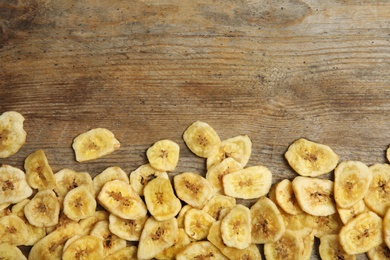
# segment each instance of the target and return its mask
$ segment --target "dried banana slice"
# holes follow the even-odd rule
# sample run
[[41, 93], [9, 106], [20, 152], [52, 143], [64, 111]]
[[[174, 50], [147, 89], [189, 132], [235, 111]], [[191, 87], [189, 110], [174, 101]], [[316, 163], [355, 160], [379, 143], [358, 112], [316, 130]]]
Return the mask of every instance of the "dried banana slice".
[[336, 234], [332, 234], [328, 235], [325, 235], [320, 238], [319, 252], [321, 259], [336, 259], [351, 260], [355, 260], [357, 256], [353, 255], [348, 255], [344, 250], [341, 245], [339, 240], [339, 236]]
[[181, 208], [181, 204], [180, 200], [176, 197], [171, 183], [169, 179], [161, 178], [155, 178], [147, 184], [144, 188], [144, 196], [146, 205], [149, 212], [156, 220], [161, 221], [169, 219], [176, 216], [179, 212]]
[[145, 224], [143, 229], [141, 235], [139, 242], [137, 255], [139, 259], [150, 259], [159, 254], [174, 244], [178, 235], [178, 229], [177, 222], [176, 218], [172, 218], [168, 220], [162, 221], [157, 221], [154, 217], [149, 217]]
[[188, 245], [179, 252], [176, 256], [176, 260], [198, 259], [219, 260], [227, 260], [228, 258], [222, 254], [220, 250], [211, 243], [208, 241], [196, 241], [198, 242], [193, 242]]
[[107, 168], [93, 178], [93, 181], [95, 196], [96, 197], [105, 183], [109, 181], [116, 180], [121, 180], [127, 183], [129, 183], [129, 177], [125, 171], [119, 167], [117, 166], [113, 166]]
[[250, 158], [252, 151], [252, 143], [248, 135], [240, 135], [221, 141], [221, 145], [226, 157], [232, 158], [236, 160], [238, 162], [244, 167], [246, 166]]
[[238, 204], [231, 209], [221, 221], [221, 235], [224, 242], [227, 246], [236, 248], [241, 249], [247, 248], [251, 243], [251, 227], [252, 229], [251, 220], [251, 214], [250, 210], [245, 205]]
[[169, 179], [167, 172], [161, 171], [159, 171], [155, 169], [149, 164], [145, 164], [140, 166], [135, 170], [130, 173], [130, 183], [133, 188], [140, 196], [144, 195], [143, 191], [145, 186], [147, 183], [155, 178], [159, 177]]
[[97, 259], [103, 259], [104, 256], [103, 251], [103, 244], [101, 239], [91, 235], [87, 235], [79, 238], [72, 242], [64, 251], [62, 255], [62, 260], [84, 259], [88, 259], [92, 260]]
[[0, 259], [9, 260], [17, 259], [18, 260], [27, 260], [26, 256], [23, 253], [17, 246], [9, 243], [3, 242], [1, 243], [0, 244]]
[[334, 197], [337, 205], [342, 208], [349, 208], [358, 202], [363, 199], [369, 188], [372, 179], [372, 175], [368, 167], [363, 163], [359, 161], [345, 161], [340, 163], [339, 163], [334, 172]]
[[133, 245], [131, 245], [124, 248], [118, 250], [110, 255], [105, 257], [105, 260], [137, 260], [137, 247]]
[[219, 193], [222, 189], [222, 177], [227, 174], [243, 169], [242, 165], [234, 159], [232, 158], [226, 158], [221, 162], [209, 168], [206, 174], [206, 178], [210, 183], [214, 189], [214, 193]]
[[98, 222], [102, 220], [109, 220], [109, 215], [110, 215], [107, 211], [103, 210], [96, 210], [92, 216], [86, 218], [79, 221], [80, 226], [80, 230], [79, 234], [82, 236], [84, 235], [88, 235], [91, 231], [94, 225]]
[[204, 122], [200, 121], [196, 121], [189, 126], [183, 133], [183, 139], [190, 150], [196, 155], [203, 158], [206, 158], [214, 154], [217, 149], [221, 146], [221, 142], [220, 138], [215, 130], [208, 124]]
[[305, 212], [293, 215], [287, 213], [281, 212], [284, 220], [286, 229], [293, 231], [296, 235], [303, 237], [310, 235], [314, 231], [315, 225], [315, 217], [309, 214], [305, 213]]
[[282, 235], [285, 231], [285, 225], [284, 220], [279, 210], [273, 201], [266, 197], [260, 197], [255, 204], [251, 206], [250, 210], [252, 230], [251, 228], [251, 242], [255, 244], [261, 244], [273, 242], [277, 241]]
[[39, 149], [28, 156], [25, 160], [24, 166], [26, 173], [26, 179], [28, 183], [32, 188], [40, 190], [49, 189], [54, 189], [56, 185], [56, 181], [51, 167], [48, 162], [46, 155], [42, 149]]
[[184, 229], [187, 235], [192, 238], [196, 240], [201, 240], [206, 238], [209, 232], [210, 226], [211, 228], [212, 223], [216, 221], [214, 218], [207, 213], [205, 211], [194, 208], [192, 208], [187, 211], [184, 217]]
[[297, 176], [292, 182], [292, 186], [297, 200], [302, 210], [309, 214], [316, 216], [327, 216], [336, 213], [336, 206], [333, 197], [334, 185], [333, 181], [325, 179], [307, 177]]
[[334, 153], [332, 149], [328, 146], [310, 141], [306, 139], [302, 138], [292, 143], [285, 154], [285, 158], [286, 158], [289, 164], [299, 175], [304, 176], [316, 177], [330, 172], [335, 168], [337, 164], [339, 159], [338, 155]]
[[341, 229], [343, 225], [343, 223], [340, 218], [338, 213], [336, 213], [331, 215], [325, 216], [318, 216], [314, 217], [315, 224], [314, 227], [314, 233], [315, 237], [320, 238], [325, 235], [336, 234], [338, 234]]
[[346, 253], [350, 255], [364, 253], [373, 248], [383, 243], [383, 228], [382, 219], [378, 215], [373, 212], [369, 212], [361, 214], [354, 219], [350, 221], [345, 225], [341, 229], [339, 235], [340, 243]]
[[77, 136], [73, 141], [72, 147], [73, 147], [77, 162], [83, 162], [88, 161], [100, 158], [109, 154], [120, 148], [120, 142], [116, 139], [114, 135], [110, 130], [103, 128], [94, 128]]
[[361, 213], [369, 211], [369, 210], [364, 201], [365, 200], [360, 200], [360, 201], [350, 208], [341, 208], [337, 206], [336, 206], [338, 214], [339, 214], [341, 221], [345, 224], [356, 217]]
[[264, 255], [267, 260], [285, 260], [289, 259], [296, 260], [302, 260], [302, 254], [304, 246], [303, 240], [301, 236], [297, 236], [296, 233], [290, 230], [286, 230], [280, 239], [275, 242], [269, 243], [264, 244]]
[[179, 213], [178, 212], [177, 220], [179, 229], [180, 228], [184, 228], [184, 220], [186, 212], [190, 209], [193, 208], [193, 207], [188, 204], [185, 204], [181, 209]]
[[8, 111], [0, 115], [0, 158], [6, 158], [18, 152], [25, 143], [27, 134], [24, 128], [23, 124], [25, 119], [20, 113], [13, 111]]
[[238, 171], [233, 172], [223, 176], [222, 180], [223, 188], [225, 195], [231, 196], [236, 198], [247, 199], [252, 199], [259, 198], [267, 194], [271, 188], [272, 182], [272, 174], [269, 169], [263, 166], [251, 166]]
[[107, 210], [111, 213], [125, 219], [136, 219], [145, 216], [147, 213], [147, 209], [145, 204], [138, 194], [135, 192], [129, 184], [119, 180], [114, 180], [106, 183], [102, 188], [100, 192], [97, 197], [100, 204]]
[[79, 186], [69, 191], [65, 196], [63, 202], [63, 211], [66, 216], [71, 219], [77, 221], [84, 219], [93, 215], [97, 207], [97, 203], [94, 197], [90, 192], [85, 186]]
[[295, 215], [303, 212], [299, 205], [298, 201], [297, 201], [292, 187], [292, 183], [289, 179], [284, 179], [276, 184], [274, 187], [275, 197], [275, 201], [278, 206], [287, 213], [290, 214]]
[[12, 244], [18, 246], [23, 245], [27, 244], [26, 243], [29, 239], [29, 235], [28, 228], [24, 221], [19, 217], [13, 214], [9, 214], [11, 215], [1, 217], [0, 220], [0, 239], [1, 243], [7, 243]]
[[19, 169], [12, 166], [4, 164], [0, 166], [0, 204], [17, 203], [31, 196], [33, 191], [31, 187], [27, 184], [25, 173]]
[[214, 218], [215, 220], [219, 219], [219, 215], [221, 210], [225, 208], [229, 209], [233, 208], [236, 204], [236, 199], [232, 197], [218, 194], [212, 197], [206, 204], [202, 209], [204, 211]]
[[109, 228], [112, 233], [121, 238], [130, 241], [139, 241], [140, 236], [143, 228], [148, 217], [146, 214], [146, 216], [135, 219], [124, 219], [117, 216], [113, 214], [109, 214]]
[[369, 167], [369, 168], [373, 177], [370, 184], [368, 191], [364, 197], [364, 201], [368, 208], [375, 212], [380, 216], [383, 217], [387, 209], [390, 205], [390, 164], [375, 164]]
[[177, 175], [173, 177], [175, 191], [179, 199], [180, 199], [193, 207], [201, 209], [209, 200], [213, 194], [213, 189], [210, 183], [205, 178], [198, 174], [193, 172], [184, 172]]
[[154, 257], [157, 259], [160, 260], [173, 260], [175, 259], [178, 252], [191, 243], [191, 241], [189, 237], [182, 228], [178, 228], [178, 235], [176, 240], [174, 244], [170, 247], [166, 249], [162, 252]]
[[126, 247], [127, 243], [125, 239], [120, 238], [116, 235], [112, 234], [109, 228], [109, 221], [107, 220], [101, 220], [95, 224], [91, 230], [89, 235], [95, 236], [101, 240], [103, 245], [103, 256], [107, 256], [120, 249]]
[[40, 227], [49, 227], [53, 226], [57, 224], [59, 220], [60, 204], [53, 190], [43, 190], [36, 193], [34, 197], [26, 204], [24, 208], [24, 212], [25, 216], [29, 223], [35, 226]]
[[211, 168], [213, 166], [220, 163], [225, 159], [226, 159], [226, 155], [221, 145], [218, 149], [214, 150], [214, 152], [206, 158], [206, 166], [207, 170]]
[[382, 243], [382, 244], [373, 248], [369, 250], [366, 254], [370, 260], [388, 260], [390, 256], [390, 249], [386, 244]]
[[178, 144], [171, 140], [166, 139], [158, 141], [148, 148], [146, 152], [147, 159], [152, 167], [160, 171], [174, 171], [177, 165], [179, 160], [180, 148]]
[[303, 249], [301, 253], [302, 258], [300, 259], [305, 260], [309, 260], [311, 259], [311, 255], [313, 250], [315, 238], [314, 233], [313, 231], [312, 233], [306, 236], [302, 237], [301, 236], [303, 243]]
[[233, 248], [235, 247], [229, 247], [225, 245], [222, 239], [221, 230], [221, 221], [215, 221], [217, 222], [213, 222], [212, 226], [210, 228], [209, 233], [207, 237], [208, 242], [209, 241], [222, 252], [222, 254], [229, 258], [230, 259], [237, 259], [257, 260], [261, 259], [261, 255], [259, 250], [255, 244], [250, 244], [247, 248], [243, 249]]

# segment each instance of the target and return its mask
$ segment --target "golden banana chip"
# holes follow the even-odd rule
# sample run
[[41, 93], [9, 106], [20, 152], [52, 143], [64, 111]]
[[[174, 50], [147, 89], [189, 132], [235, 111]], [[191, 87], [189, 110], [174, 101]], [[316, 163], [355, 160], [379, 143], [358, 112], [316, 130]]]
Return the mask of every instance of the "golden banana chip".
[[20, 113], [13, 111], [8, 111], [0, 115], [0, 158], [6, 158], [18, 152], [23, 145], [25, 144], [26, 140], [27, 133], [25, 132], [23, 124], [25, 119]]
[[0, 204], [17, 203], [31, 196], [33, 192], [32, 188], [27, 184], [25, 173], [19, 169], [12, 166], [4, 164], [0, 166]]

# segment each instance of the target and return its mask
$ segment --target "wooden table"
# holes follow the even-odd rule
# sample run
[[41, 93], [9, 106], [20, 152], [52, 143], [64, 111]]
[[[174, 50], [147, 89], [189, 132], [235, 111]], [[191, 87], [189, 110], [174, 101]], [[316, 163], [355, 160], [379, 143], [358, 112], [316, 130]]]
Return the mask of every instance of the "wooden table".
[[[81, 171], [88, 171], [93, 177], [109, 166], [118, 165], [128, 173], [146, 162], [145, 150], [159, 139], [172, 139], [180, 145], [181, 153], [179, 164], [175, 172], [194, 171], [205, 175], [205, 160], [197, 157], [188, 150], [182, 139], [183, 132], [193, 121], [200, 120], [209, 123], [223, 139], [242, 134], [248, 134], [253, 143], [253, 151], [248, 165], [264, 165], [272, 171], [274, 183], [284, 178], [292, 178], [296, 176], [283, 157], [289, 144], [301, 137], [329, 145], [343, 160], [360, 160], [368, 165], [386, 162], [385, 151], [390, 143], [390, 2], [386, 0], [326, 1], [304, 0], [248, 0], [242, 1], [170, 0], [100, 1], [96, 0], [72, 1], [35, 0], [29, 1], [3, 0], [0, 4], [0, 113], [11, 110], [21, 112], [26, 119], [27, 142], [18, 153], [0, 162], [22, 168], [25, 157], [37, 149], [44, 149], [54, 172], [66, 167]], [[77, 163], [71, 146], [74, 136], [95, 127], [105, 127], [111, 130], [121, 142], [121, 148], [109, 156], [87, 163]]]

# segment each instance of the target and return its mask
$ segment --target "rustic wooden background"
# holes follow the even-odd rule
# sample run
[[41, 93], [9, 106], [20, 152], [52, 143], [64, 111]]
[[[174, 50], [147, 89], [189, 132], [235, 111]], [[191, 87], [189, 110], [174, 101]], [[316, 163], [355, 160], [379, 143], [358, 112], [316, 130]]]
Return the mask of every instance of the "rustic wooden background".
[[[385, 151], [390, 143], [390, 0], [196, 0], [135, 0], [131, 1], [73, 0], [0, 0], [0, 113], [10, 110], [21, 112], [26, 118], [27, 143], [16, 155], [0, 161], [23, 169], [24, 158], [37, 149], [44, 149], [54, 172], [66, 167], [81, 171], [88, 171], [93, 177], [109, 166], [117, 165], [129, 172], [146, 162], [145, 150], [158, 139], [170, 138], [181, 146], [181, 158], [176, 172], [191, 171], [205, 174], [205, 160], [196, 157], [187, 149], [182, 139], [182, 132], [195, 120], [202, 120], [213, 126], [223, 140], [241, 134], [249, 135], [253, 143], [253, 153], [248, 165], [265, 164], [273, 173], [274, 181], [297, 176], [287, 165], [283, 155], [289, 144], [301, 137], [329, 145], [343, 160], [360, 160], [369, 165], [386, 162]], [[76, 163], [71, 145], [75, 136], [94, 127], [105, 127], [111, 130], [121, 142], [121, 149], [106, 157], [89, 163]], [[319, 259], [315, 252], [312, 259]]]

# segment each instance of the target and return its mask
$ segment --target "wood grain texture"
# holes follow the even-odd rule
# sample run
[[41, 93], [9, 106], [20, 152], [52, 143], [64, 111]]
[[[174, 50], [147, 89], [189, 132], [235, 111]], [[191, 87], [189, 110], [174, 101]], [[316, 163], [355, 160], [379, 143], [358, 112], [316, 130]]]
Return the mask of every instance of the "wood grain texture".
[[[132, 1], [70, 0], [1, 0], [0, 5], [0, 113], [14, 109], [26, 116], [25, 127], [28, 133], [27, 143], [17, 154], [0, 162], [22, 168], [24, 160], [30, 153], [40, 148], [45, 150], [52, 168], [57, 171], [65, 167], [89, 172], [93, 177], [109, 166], [118, 165], [128, 172], [146, 162], [145, 150], [158, 139], [170, 138], [181, 146], [181, 157], [176, 173], [189, 170], [205, 174], [205, 161], [194, 156], [186, 147], [182, 139], [182, 133], [195, 119], [209, 122], [223, 139], [247, 133], [253, 141], [253, 153], [248, 165], [264, 164], [273, 172], [274, 182], [296, 176], [283, 157], [289, 144], [301, 137], [329, 145], [340, 156], [340, 160], [360, 160], [368, 165], [386, 162], [385, 151], [390, 142], [390, 73], [390, 2], [386, 0], [332, 0], [326, 1], [304, 0], [247, 0], [211, 1], [136, 0]], [[76, 163], [71, 146], [74, 136], [95, 127], [108, 127], [121, 142], [121, 148], [113, 154], [90, 163]], [[318, 253], [314, 251], [312, 259], [318, 259]]]

